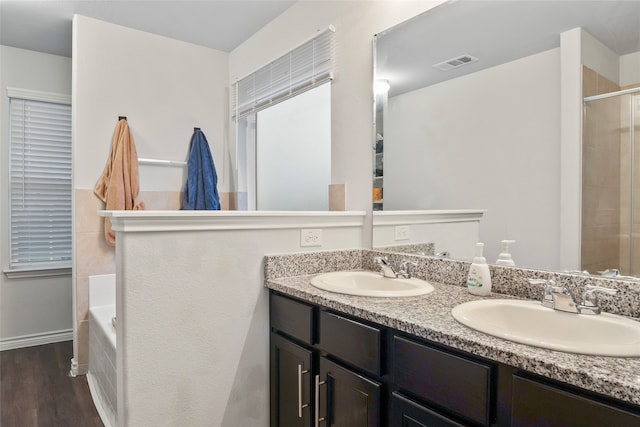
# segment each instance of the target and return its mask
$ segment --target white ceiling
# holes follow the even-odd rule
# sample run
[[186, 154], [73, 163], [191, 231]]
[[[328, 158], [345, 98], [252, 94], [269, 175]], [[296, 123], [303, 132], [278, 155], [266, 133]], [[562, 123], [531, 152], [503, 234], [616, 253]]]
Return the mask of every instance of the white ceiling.
[[293, 4], [292, 0], [81, 0], [0, 0], [0, 44], [70, 57], [72, 45], [72, 14], [78, 14], [227, 52], [232, 50]]
[[[376, 78], [388, 80], [391, 86], [389, 97], [457, 77], [557, 47], [560, 43], [560, 33], [580, 26], [619, 55], [640, 51], [640, 0], [613, 1], [579, 0], [459, 0], [446, 3], [380, 34], [377, 41]], [[475, 56], [480, 60], [449, 71], [436, 70], [433, 65], [465, 54]]]

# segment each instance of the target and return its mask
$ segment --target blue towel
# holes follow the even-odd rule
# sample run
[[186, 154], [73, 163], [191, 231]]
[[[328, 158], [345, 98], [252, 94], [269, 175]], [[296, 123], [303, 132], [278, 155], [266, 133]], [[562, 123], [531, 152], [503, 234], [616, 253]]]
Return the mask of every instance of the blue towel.
[[199, 129], [194, 131], [190, 144], [189, 151], [187, 178], [182, 197], [181, 210], [220, 210], [220, 206], [219, 197], [217, 189], [217, 175], [214, 163], [207, 140], [203, 132]]

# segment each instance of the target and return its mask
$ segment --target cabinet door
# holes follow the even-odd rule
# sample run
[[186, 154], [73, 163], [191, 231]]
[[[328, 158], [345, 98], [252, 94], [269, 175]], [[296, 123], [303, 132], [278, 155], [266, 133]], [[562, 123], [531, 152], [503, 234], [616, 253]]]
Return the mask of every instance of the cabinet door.
[[270, 338], [270, 409], [271, 427], [308, 427], [312, 425], [313, 413], [311, 406], [312, 395], [311, 390], [311, 379], [314, 371], [312, 351], [298, 345], [272, 332]]
[[320, 380], [324, 383], [318, 386], [319, 394], [319, 406], [317, 415], [325, 426], [345, 427], [380, 427], [381, 384], [350, 371], [323, 357], [320, 360]]
[[463, 427], [463, 425], [444, 416], [426, 407], [416, 403], [395, 392], [393, 392], [391, 400], [392, 406], [390, 427]]
[[606, 426], [617, 427], [623, 427], [640, 426], [640, 415], [548, 385], [516, 375], [513, 379], [513, 404], [512, 427], [519, 427], [602, 427]]

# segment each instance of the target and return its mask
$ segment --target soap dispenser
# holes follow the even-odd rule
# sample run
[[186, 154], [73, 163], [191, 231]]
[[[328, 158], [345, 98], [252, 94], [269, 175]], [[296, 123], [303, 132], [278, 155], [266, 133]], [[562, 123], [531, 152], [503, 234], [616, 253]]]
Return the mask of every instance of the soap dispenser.
[[483, 255], [484, 244], [479, 242], [476, 245], [476, 254], [470, 267], [467, 281], [468, 291], [472, 294], [482, 296], [488, 296], [491, 292], [491, 280], [489, 267], [486, 262], [486, 259]]
[[509, 246], [511, 243], [515, 243], [515, 240], [502, 240], [501, 242], [502, 250], [496, 262], [497, 265], [508, 266], [516, 266], [509, 251]]

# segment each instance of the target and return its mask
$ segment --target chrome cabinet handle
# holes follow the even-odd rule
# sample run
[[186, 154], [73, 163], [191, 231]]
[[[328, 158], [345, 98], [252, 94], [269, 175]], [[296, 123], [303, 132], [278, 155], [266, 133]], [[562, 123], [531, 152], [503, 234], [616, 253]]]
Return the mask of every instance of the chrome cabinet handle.
[[315, 379], [315, 427], [319, 427], [319, 423], [325, 421], [324, 417], [320, 418], [319, 414], [320, 410], [319, 406], [320, 400], [319, 395], [320, 397], [320, 385], [324, 385], [327, 381], [320, 381], [320, 376], [316, 374]]
[[310, 372], [307, 370], [303, 370], [301, 364], [298, 364], [297, 367], [298, 390], [298, 417], [301, 418], [303, 417], [302, 413], [303, 409], [309, 406], [309, 404], [303, 404], [302, 401], [302, 375]]

